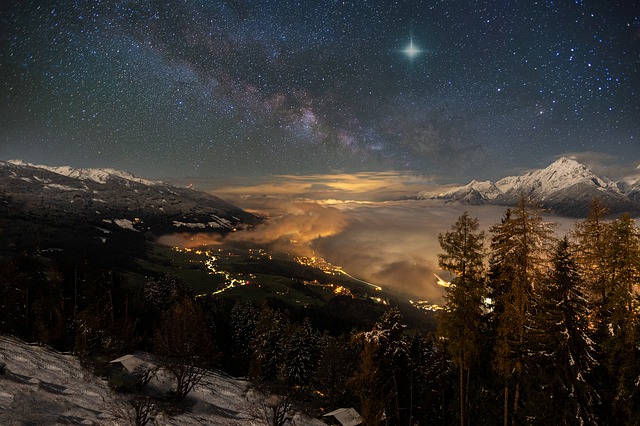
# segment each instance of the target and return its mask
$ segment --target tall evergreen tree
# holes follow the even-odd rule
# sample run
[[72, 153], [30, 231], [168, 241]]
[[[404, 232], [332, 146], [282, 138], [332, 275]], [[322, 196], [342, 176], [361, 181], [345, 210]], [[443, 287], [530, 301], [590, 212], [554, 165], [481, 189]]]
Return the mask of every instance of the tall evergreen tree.
[[525, 349], [530, 323], [529, 312], [533, 303], [534, 291], [540, 284], [546, 270], [553, 238], [552, 225], [543, 220], [539, 209], [534, 206], [522, 195], [517, 207], [506, 214], [504, 220], [490, 229], [493, 235], [491, 247], [492, 267], [501, 272], [500, 276], [492, 277], [492, 285], [501, 289], [496, 303], [503, 311], [498, 314], [496, 328], [495, 365], [496, 371], [505, 379], [504, 402], [504, 425], [508, 425], [509, 381], [513, 386], [513, 401], [512, 424], [518, 423], [521, 401], [522, 381], [525, 368], [530, 362]]
[[322, 349], [317, 372], [314, 377], [314, 382], [318, 390], [323, 394], [327, 406], [350, 406], [354, 404], [352, 393], [349, 390], [347, 384], [349, 380], [358, 367], [358, 347], [353, 343], [349, 334], [346, 333], [335, 338], [326, 334], [322, 337]]
[[320, 336], [318, 331], [313, 328], [308, 318], [305, 318], [302, 324], [291, 325], [290, 330], [283, 344], [283, 357], [281, 365], [281, 373], [285, 381], [291, 385], [296, 386], [303, 386], [307, 385], [318, 367], [320, 346], [319, 348]]
[[635, 403], [640, 401], [638, 385], [640, 377], [640, 369], [638, 339], [640, 335], [640, 327], [638, 289], [640, 289], [640, 232], [635, 226], [634, 220], [627, 214], [611, 223], [607, 257], [609, 288], [610, 292], [605, 307], [608, 316], [606, 325], [607, 332], [603, 342], [604, 356], [612, 387], [609, 393], [615, 396], [611, 402], [611, 418], [619, 424], [633, 421], [640, 422], [640, 416]]
[[[591, 309], [590, 326], [594, 330], [593, 337], [599, 349], [596, 354], [599, 364], [597, 378], [602, 401], [601, 417], [612, 424], [627, 423], [636, 410], [632, 410], [638, 399], [637, 386], [639, 371], [638, 324], [638, 287], [640, 283], [640, 234], [633, 221], [627, 214], [613, 221], [604, 221], [606, 210], [597, 200], [592, 203], [589, 217], [576, 225], [575, 236], [578, 247], [580, 270], [584, 277]], [[640, 415], [636, 415], [636, 421], [640, 422]]]
[[456, 275], [446, 290], [446, 307], [440, 318], [440, 334], [447, 339], [447, 347], [459, 374], [459, 413], [461, 426], [467, 425], [468, 392], [472, 370], [480, 348], [483, 330], [483, 309], [485, 295], [483, 256], [484, 248], [484, 232], [478, 232], [479, 224], [478, 220], [470, 217], [466, 211], [452, 227], [450, 232], [438, 235], [438, 239], [443, 252], [438, 255], [440, 267]]
[[[606, 324], [605, 320], [611, 281], [608, 277], [609, 275], [607, 263], [610, 225], [605, 219], [608, 211], [599, 199], [595, 198], [591, 201], [588, 217], [583, 221], [576, 223], [573, 233], [576, 247], [576, 260], [579, 268], [579, 272], [585, 284], [585, 291], [591, 306], [591, 321], [593, 328], [597, 328], [602, 324]], [[604, 334], [604, 330], [598, 330], [599, 334]]]
[[288, 321], [279, 311], [271, 308], [265, 303], [261, 309], [259, 317], [255, 327], [255, 332], [251, 342], [251, 348], [253, 353], [251, 362], [250, 371], [252, 377], [259, 380], [269, 381], [277, 379], [278, 375], [278, 369], [282, 360], [282, 337], [287, 329]]
[[426, 335], [417, 334], [412, 339], [410, 343], [411, 364], [410, 377], [410, 410], [407, 424], [440, 424], [444, 425], [451, 424], [457, 408], [453, 395], [456, 379], [456, 372], [453, 368], [451, 359], [443, 341], [430, 334]]
[[538, 404], [532, 404], [527, 416], [540, 424], [558, 424], [573, 425], [596, 424], [595, 409], [598, 402], [598, 396], [590, 381], [594, 361], [594, 343], [588, 335], [588, 307], [584, 292], [583, 282], [578, 272], [578, 266], [571, 253], [568, 239], [564, 238], [558, 243], [553, 259], [553, 266], [544, 285], [537, 294], [537, 302], [535, 308], [531, 350], [536, 355], [538, 370], [533, 388]]
[[231, 347], [233, 360], [232, 373], [242, 376], [248, 374], [252, 353], [251, 344], [260, 312], [251, 302], [245, 301], [237, 301], [232, 309], [229, 318], [232, 334], [232, 343]]
[[392, 309], [383, 314], [380, 320], [376, 323], [371, 331], [356, 335], [362, 346], [360, 367], [351, 381], [361, 401], [361, 408], [364, 424], [377, 425], [381, 423], [386, 414], [386, 425], [398, 425], [407, 424], [409, 413], [407, 389], [409, 357], [409, 343], [404, 334], [405, 326], [397, 309]]

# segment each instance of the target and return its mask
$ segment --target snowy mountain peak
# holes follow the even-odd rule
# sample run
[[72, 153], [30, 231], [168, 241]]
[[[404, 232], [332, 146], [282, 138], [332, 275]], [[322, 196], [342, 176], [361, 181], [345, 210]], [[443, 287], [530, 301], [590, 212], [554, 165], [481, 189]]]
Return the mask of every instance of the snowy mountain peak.
[[460, 187], [456, 187], [444, 192], [432, 193], [434, 192], [423, 192], [418, 195], [419, 198], [430, 198], [453, 199], [458, 200], [464, 204], [483, 204], [496, 198], [501, 192], [491, 181], [479, 181], [473, 180], [467, 185]]
[[590, 171], [586, 166], [571, 158], [561, 157], [544, 169], [532, 171], [522, 175], [505, 177], [495, 183], [472, 181], [467, 185], [451, 188], [443, 192], [420, 193], [416, 198], [435, 198], [458, 202], [462, 204], [481, 204], [516, 205], [522, 195], [531, 198], [546, 208], [572, 216], [584, 216], [587, 212], [590, 201], [596, 197], [608, 205], [611, 212], [631, 212], [635, 215], [640, 209], [640, 180], [627, 180], [616, 183], [606, 178], [601, 178]]
[[90, 180], [104, 185], [109, 179], [120, 179], [139, 183], [144, 185], [151, 186], [162, 184], [162, 182], [149, 180], [141, 178], [129, 173], [110, 168], [99, 168], [95, 169], [89, 168], [75, 168], [67, 166], [52, 166], [38, 165], [25, 162], [21, 160], [10, 160], [5, 162], [16, 166], [37, 168], [68, 177], [83, 180]]
[[602, 190], [610, 190], [616, 192], [620, 192], [615, 183], [607, 179], [600, 178], [594, 174], [584, 165], [572, 159], [566, 157], [562, 157], [544, 169], [533, 171], [520, 176], [506, 177], [496, 182], [496, 186], [504, 193], [515, 191], [522, 193], [544, 197], [579, 184], [594, 185]]

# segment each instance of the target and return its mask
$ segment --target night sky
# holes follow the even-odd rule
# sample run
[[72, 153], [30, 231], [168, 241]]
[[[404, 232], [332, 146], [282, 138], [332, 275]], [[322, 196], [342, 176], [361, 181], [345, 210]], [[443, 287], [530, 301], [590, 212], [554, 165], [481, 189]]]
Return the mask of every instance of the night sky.
[[152, 177], [173, 176], [243, 176], [397, 170], [437, 176], [451, 180], [502, 177], [517, 169], [546, 166], [559, 154], [580, 153], [622, 163], [640, 163], [640, 1], [465, 0], [435, 1], [302, 1], [280, 0], [250, 1], [112, 1], [84, 0], [52, 2], [9, 0], [0, 5], [0, 159], [18, 158], [35, 163], [89, 167], [115, 167]]

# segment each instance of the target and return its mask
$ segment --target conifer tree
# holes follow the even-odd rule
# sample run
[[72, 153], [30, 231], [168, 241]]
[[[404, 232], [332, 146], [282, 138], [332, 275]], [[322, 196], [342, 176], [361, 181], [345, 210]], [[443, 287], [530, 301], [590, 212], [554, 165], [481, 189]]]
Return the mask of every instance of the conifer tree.
[[530, 327], [530, 312], [536, 287], [539, 286], [545, 272], [553, 239], [552, 225], [543, 220], [539, 209], [533, 206], [523, 195], [517, 207], [506, 215], [502, 222], [491, 228], [493, 236], [491, 245], [492, 267], [501, 272], [501, 276], [493, 278], [498, 282], [492, 284], [501, 289], [496, 303], [503, 311], [498, 314], [496, 327], [495, 366], [497, 371], [505, 380], [504, 403], [504, 425], [508, 424], [509, 383], [511, 380], [514, 392], [513, 399], [512, 423], [518, 424], [523, 374], [530, 361], [527, 356], [525, 345]]
[[613, 221], [605, 221], [607, 210], [597, 199], [592, 202], [589, 216], [586, 220], [577, 224], [574, 234], [577, 246], [578, 261], [581, 273], [584, 278], [590, 308], [589, 325], [593, 332], [593, 339], [597, 346], [596, 357], [598, 361], [596, 379], [602, 402], [600, 416], [605, 424], [629, 424], [640, 423], [640, 414], [632, 408], [640, 403], [640, 396], [636, 386], [640, 381], [640, 364], [638, 343], [640, 336], [638, 313], [638, 288], [640, 284], [640, 234], [633, 221], [627, 214]]
[[470, 217], [466, 211], [452, 227], [450, 232], [439, 235], [438, 239], [443, 252], [438, 255], [440, 267], [456, 275], [446, 290], [446, 307], [440, 318], [440, 334], [447, 339], [447, 348], [451, 355], [453, 363], [457, 366], [459, 375], [459, 414], [461, 426], [467, 424], [468, 394], [471, 372], [481, 344], [483, 328], [483, 309], [486, 292], [483, 273], [484, 232], [478, 232], [479, 224], [478, 220]]
[[336, 338], [326, 334], [322, 336], [322, 348], [319, 364], [314, 378], [314, 382], [320, 392], [324, 394], [324, 398], [328, 406], [351, 406], [353, 403], [347, 384], [349, 380], [358, 367], [358, 347], [353, 343], [349, 334], [346, 333]]
[[441, 419], [437, 424], [450, 424], [452, 420], [451, 411], [457, 411], [457, 405], [453, 399], [453, 391], [455, 387], [456, 375], [449, 355], [442, 340], [435, 338], [432, 334], [427, 335], [417, 334], [411, 340], [410, 344], [411, 364], [410, 411], [408, 424], [436, 424], [436, 419]]
[[312, 326], [308, 318], [306, 318], [301, 325], [290, 325], [290, 331], [283, 345], [283, 358], [281, 366], [281, 373], [286, 382], [294, 386], [303, 386], [309, 383], [318, 366], [318, 359], [320, 335]]
[[537, 294], [538, 301], [535, 308], [531, 350], [536, 354], [537, 373], [533, 388], [538, 404], [533, 404], [528, 413], [530, 419], [535, 418], [537, 423], [542, 424], [556, 423], [569, 425], [596, 424], [595, 409], [598, 402], [598, 396], [590, 381], [594, 359], [594, 344], [588, 334], [588, 307], [584, 292], [583, 282], [578, 272], [578, 266], [571, 253], [567, 237], [558, 242], [553, 259], [553, 266], [544, 285]]
[[606, 263], [608, 267], [609, 294], [605, 308], [608, 315], [606, 324], [607, 332], [603, 342], [604, 359], [609, 373], [611, 388], [609, 393], [615, 396], [611, 402], [611, 417], [618, 422], [640, 421], [640, 415], [635, 404], [640, 400], [638, 393], [638, 385], [640, 377], [640, 367], [639, 363], [640, 349], [637, 342], [640, 335], [640, 329], [638, 290], [640, 286], [640, 232], [635, 226], [634, 220], [627, 214], [611, 223]]
[[254, 336], [256, 325], [260, 311], [254, 307], [252, 303], [247, 301], [237, 301], [231, 311], [229, 320], [232, 334], [232, 341], [233, 373], [241, 376], [248, 375], [252, 352], [251, 347], [251, 342]]
[[409, 410], [406, 406], [408, 399], [406, 393], [406, 374], [408, 370], [409, 356], [409, 344], [403, 333], [405, 326], [397, 309], [392, 309], [383, 314], [380, 320], [376, 323], [371, 331], [358, 334], [356, 338], [362, 346], [360, 357], [360, 367], [351, 381], [361, 401], [361, 410], [364, 424], [375, 425], [381, 424], [386, 414], [386, 425], [395, 425], [406, 424]]
[[282, 336], [284, 335], [288, 322], [279, 311], [271, 308], [265, 303], [262, 307], [258, 320], [256, 324], [254, 336], [251, 341], [251, 348], [253, 353], [251, 363], [251, 374], [254, 378], [267, 381], [276, 379], [278, 375], [278, 368], [282, 360]]
[[600, 335], [604, 334], [604, 329], [597, 330], [606, 323], [606, 309], [610, 288], [610, 281], [607, 263], [610, 225], [604, 218], [609, 212], [597, 197], [591, 201], [588, 217], [583, 221], [576, 223], [573, 235], [576, 247], [576, 260], [579, 268], [579, 272], [585, 284], [585, 291], [591, 307], [590, 319], [593, 327]]

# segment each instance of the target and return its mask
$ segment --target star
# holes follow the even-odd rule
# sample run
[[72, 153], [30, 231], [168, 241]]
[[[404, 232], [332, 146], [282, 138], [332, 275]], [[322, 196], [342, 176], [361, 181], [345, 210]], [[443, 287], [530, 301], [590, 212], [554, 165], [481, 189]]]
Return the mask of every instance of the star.
[[402, 52], [406, 54], [409, 58], [412, 58], [416, 56], [421, 53], [423, 52], [413, 44], [413, 39], [411, 39], [409, 44]]

